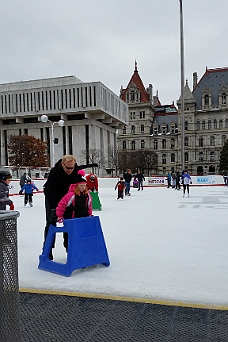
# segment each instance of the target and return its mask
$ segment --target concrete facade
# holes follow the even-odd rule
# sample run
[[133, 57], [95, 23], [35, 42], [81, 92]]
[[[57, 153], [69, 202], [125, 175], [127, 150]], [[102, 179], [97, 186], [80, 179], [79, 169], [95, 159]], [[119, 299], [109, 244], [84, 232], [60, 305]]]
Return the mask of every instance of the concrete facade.
[[[100, 82], [84, 83], [74, 76], [68, 76], [54, 78], [19, 82], [4, 84], [0, 84], [0, 161], [1, 165], [8, 165], [8, 156], [7, 143], [9, 136], [13, 134], [20, 135], [27, 134], [48, 142], [48, 152], [51, 156], [51, 122], [44, 123], [40, 120], [42, 115], [47, 115], [49, 120], [54, 123], [54, 137], [59, 138], [59, 143], [54, 145], [55, 151], [55, 162], [60, 159], [63, 155], [69, 153], [75, 155], [78, 164], [89, 162], [89, 153], [91, 149], [95, 149], [99, 150], [102, 157], [102, 162], [96, 172], [102, 175], [106, 174], [106, 170], [108, 163], [109, 151], [116, 153], [116, 135], [117, 129], [122, 127], [128, 123], [128, 109], [127, 104]], [[56, 124], [61, 118], [65, 123], [64, 127], [60, 127]]]

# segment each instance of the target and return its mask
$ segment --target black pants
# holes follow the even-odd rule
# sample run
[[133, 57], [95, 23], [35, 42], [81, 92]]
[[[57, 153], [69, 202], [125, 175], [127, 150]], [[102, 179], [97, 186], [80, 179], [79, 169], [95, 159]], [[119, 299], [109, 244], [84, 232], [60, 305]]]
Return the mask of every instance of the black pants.
[[118, 199], [121, 198], [123, 199], [123, 190], [119, 190], [118, 188]]
[[32, 203], [32, 198], [33, 194], [32, 193], [28, 194], [26, 192], [24, 195], [24, 202], [25, 206], [28, 202], [31, 203]]
[[140, 190], [140, 186], [143, 191], [143, 181], [138, 181], [138, 190]]
[[[46, 219], [46, 224], [44, 232], [44, 243], [45, 243], [48, 233], [49, 228], [51, 223], [50, 221], [51, 213], [51, 209], [47, 200], [45, 196], [45, 201]], [[63, 244], [66, 249], [68, 248], [68, 233], [63, 233]], [[55, 246], [55, 237], [54, 237], [52, 245], [52, 248], [56, 247]]]
[[189, 195], [189, 184], [183, 184], [183, 191], [184, 195], [187, 187], [187, 192]]

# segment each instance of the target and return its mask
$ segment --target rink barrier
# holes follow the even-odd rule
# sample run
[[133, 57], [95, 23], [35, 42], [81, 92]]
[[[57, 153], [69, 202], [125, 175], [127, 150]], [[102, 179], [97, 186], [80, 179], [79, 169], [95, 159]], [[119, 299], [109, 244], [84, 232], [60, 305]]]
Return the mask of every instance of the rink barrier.
[[[191, 176], [192, 180], [192, 186], [225, 186], [224, 182], [223, 177], [222, 175], [215, 175], [201, 176], [193, 175], [195, 176]], [[163, 187], [167, 186], [167, 184], [166, 177], [150, 176], [152, 177], [145, 177], [144, 186], [145, 187]], [[120, 179], [117, 177], [113, 178], [98, 178], [99, 186], [99, 188], [115, 188], [116, 183]], [[19, 180], [11, 180], [10, 186], [11, 184], [12, 188], [10, 190], [10, 195], [16, 195], [18, 194], [20, 189]], [[32, 179], [32, 180], [38, 188], [39, 189], [38, 193], [43, 192], [43, 186], [46, 181], [46, 179]], [[34, 195], [38, 192], [34, 191]], [[131, 185], [133, 187], [132, 185], [133, 181], [132, 180]]]
[[[69, 219], [64, 221], [64, 226], [60, 228], [50, 225], [50, 226], [42, 254], [39, 257], [39, 263], [38, 267], [39, 269], [59, 274], [65, 276], [70, 276], [74, 270], [80, 269], [101, 264], [108, 267], [110, 264], [108, 254], [99, 218], [98, 216], [92, 216], [92, 217]], [[64, 232], [68, 233], [68, 247], [67, 260], [65, 264], [49, 260], [49, 256], [54, 238], [57, 233], [62, 233]]]

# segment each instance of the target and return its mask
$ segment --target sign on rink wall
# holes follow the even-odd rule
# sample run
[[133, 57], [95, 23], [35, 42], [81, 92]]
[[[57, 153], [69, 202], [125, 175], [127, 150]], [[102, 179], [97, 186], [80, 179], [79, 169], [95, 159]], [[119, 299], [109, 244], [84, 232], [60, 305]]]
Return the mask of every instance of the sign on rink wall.
[[160, 177], [152, 176], [154, 177], [150, 177], [146, 178], [148, 179], [148, 186], [159, 186], [166, 185], [165, 178], [166, 177]]

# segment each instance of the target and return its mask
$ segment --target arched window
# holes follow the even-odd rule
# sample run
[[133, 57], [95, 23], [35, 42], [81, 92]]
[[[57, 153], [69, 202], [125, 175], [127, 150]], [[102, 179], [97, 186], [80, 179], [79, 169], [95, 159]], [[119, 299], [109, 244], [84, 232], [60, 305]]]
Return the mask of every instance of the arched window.
[[123, 141], [123, 150], [126, 150], [126, 141]]
[[223, 127], [223, 120], [221, 118], [219, 121], [219, 129], [222, 129]]
[[166, 154], [162, 154], [162, 164], [166, 164]]
[[184, 145], [187, 146], [188, 146], [188, 137], [185, 137], [184, 141]]
[[197, 123], [196, 127], [197, 125], [196, 129], [199, 130], [200, 130], [200, 121], [197, 121]]
[[203, 152], [199, 152], [199, 161], [203, 161]]
[[226, 135], [222, 135], [222, 143], [223, 147], [226, 141]]
[[124, 126], [123, 130], [123, 134], [126, 134], [126, 126]]
[[217, 129], [217, 120], [215, 118], [214, 123], [214, 129]]
[[212, 136], [210, 138], [210, 146], [215, 146], [215, 138], [216, 137]]
[[222, 105], [225, 105], [226, 103], [226, 93], [222, 93]]
[[131, 94], [131, 101], [135, 101], [135, 91], [133, 89], [130, 94]]
[[209, 95], [207, 94], [205, 94], [204, 99], [204, 104], [205, 106], [209, 106]]
[[199, 147], [203, 147], [203, 137], [200, 137], [199, 140]]
[[144, 125], [141, 125], [141, 133], [144, 133]]
[[136, 126], [132, 125], [131, 130], [132, 134], [135, 134], [135, 127]]
[[135, 150], [135, 141], [133, 139], [132, 144], [132, 150]]
[[202, 130], [205, 130], [205, 121], [203, 119], [202, 124]]
[[165, 149], [166, 147], [166, 140], [164, 138], [162, 141], [162, 149]]
[[189, 158], [188, 152], [185, 152], [185, 162], [188, 162]]
[[141, 149], [144, 149], [145, 147], [145, 141], [143, 140], [141, 140]]
[[208, 128], [210, 131], [211, 127], [211, 120], [208, 120]]
[[154, 143], [154, 149], [157, 150], [158, 148], [158, 142], [155, 138]]
[[171, 162], [175, 162], [175, 154], [173, 153], [171, 153]]

